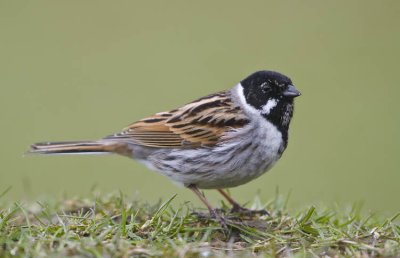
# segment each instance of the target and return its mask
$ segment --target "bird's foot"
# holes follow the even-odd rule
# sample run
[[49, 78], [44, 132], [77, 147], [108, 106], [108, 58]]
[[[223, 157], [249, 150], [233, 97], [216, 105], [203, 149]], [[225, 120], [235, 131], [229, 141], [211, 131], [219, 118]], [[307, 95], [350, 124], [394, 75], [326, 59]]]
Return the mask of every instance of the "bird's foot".
[[199, 212], [193, 212], [192, 215], [194, 215], [198, 217], [200, 219], [207, 220], [211, 219], [216, 220], [218, 221], [222, 228], [225, 232], [229, 232], [228, 231], [227, 221], [224, 216], [220, 214], [217, 210], [210, 210], [210, 212], [208, 214]]
[[270, 214], [267, 210], [263, 209], [259, 210], [253, 210], [245, 208], [239, 205], [234, 205], [230, 211], [230, 213], [234, 213], [242, 215], [249, 216], [262, 215], [260, 216], [266, 215], [270, 216]]
[[228, 228], [226, 219], [215, 210], [211, 210], [213, 211], [210, 211], [210, 214], [212, 218], [214, 218], [219, 221], [219, 222], [221, 226], [225, 232], [228, 232]]

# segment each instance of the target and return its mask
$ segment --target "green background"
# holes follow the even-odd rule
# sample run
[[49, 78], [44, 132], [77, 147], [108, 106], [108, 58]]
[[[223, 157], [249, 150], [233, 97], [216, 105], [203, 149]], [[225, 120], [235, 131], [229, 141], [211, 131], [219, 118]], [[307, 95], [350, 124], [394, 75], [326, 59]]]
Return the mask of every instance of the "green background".
[[[400, 207], [399, 139], [400, 119], [399, 113], [400, 1], [130, 1], [10, 1], [0, 0], [0, 116], [1, 120], [0, 177], [0, 192], [12, 185], [11, 191], [0, 200], [33, 200], [61, 196], [84, 196], [90, 194], [93, 186], [104, 193], [120, 190], [131, 196], [136, 195], [151, 202], [178, 193], [178, 202], [191, 201], [200, 204], [189, 191], [178, 187], [163, 177], [126, 158], [113, 156], [23, 157], [24, 153], [32, 142], [48, 140], [96, 139], [118, 131], [133, 121], [156, 112], [170, 109], [204, 95], [231, 87], [253, 71], [264, 69], [276, 70], [290, 76], [303, 95], [297, 99], [294, 119], [291, 125], [289, 146], [282, 159], [269, 173], [250, 183], [231, 190], [240, 202], [251, 201], [258, 192], [263, 202], [272, 197], [277, 187], [285, 194], [292, 190], [291, 207], [322, 203], [342, 206], [364, 200], [366, 209], [379, 212], [397, 212]], [[214, 204], [221, 198], [214, 191], [206, 191]]]

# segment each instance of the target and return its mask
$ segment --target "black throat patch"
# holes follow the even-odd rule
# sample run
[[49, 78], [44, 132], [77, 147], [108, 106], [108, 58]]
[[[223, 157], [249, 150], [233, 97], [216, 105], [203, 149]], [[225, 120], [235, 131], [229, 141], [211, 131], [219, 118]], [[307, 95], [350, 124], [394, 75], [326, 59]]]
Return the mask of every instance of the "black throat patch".
[[293, 101], [290, 101], [280, 100], [275, 107], [272, 108], [269, 113], [263, 114], [261, 115], [270, 122], [277, 127], [277, 129], [281, 132], [284, 143], [285, 148], [286, 147], [288, 142], [288, 132], [291, 119], [293, 115], [294, 104]]

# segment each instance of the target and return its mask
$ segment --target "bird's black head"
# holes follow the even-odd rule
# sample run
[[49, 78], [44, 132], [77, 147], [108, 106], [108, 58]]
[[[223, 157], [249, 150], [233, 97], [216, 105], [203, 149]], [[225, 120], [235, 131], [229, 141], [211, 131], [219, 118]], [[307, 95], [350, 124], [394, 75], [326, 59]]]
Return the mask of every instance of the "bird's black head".
[[243, 87], [243, 92], [247, 102], [249, 104], [258, 110], [262, 110], [269, 100], [273, 100], [277, 102], [293, 102], [293, 98], [299, 96], [300, 92], [293, 86], [291, 79], [284, 75], [277, 72], [271, 71], [259, 71], [252, 74], [240, 82]]
[[252, 74], [240, 82], [243, 88], [243, 94], [247, 103], [259, 112], [264, 117], [278, 127], [282, 133], [287, 133], [289, 125], [293, 112], [293, 99], [298, 96], [300, 96], [300, 92], [295, 88], [290, 78], [277, 72], [271, 71], [259, 71]]

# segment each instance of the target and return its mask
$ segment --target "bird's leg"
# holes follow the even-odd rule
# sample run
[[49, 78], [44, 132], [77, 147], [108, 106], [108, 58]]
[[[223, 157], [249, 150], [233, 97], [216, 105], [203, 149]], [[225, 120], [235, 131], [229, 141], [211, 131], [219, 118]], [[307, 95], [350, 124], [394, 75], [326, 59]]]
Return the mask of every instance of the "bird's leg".
[[216, 211], [211, 205], [208, 201], [203, 193], [194, 185], [190, 185], [186, 187], [188, 188], [194, 192], [199, 198], [207, 207], [209, 211], [211, 216], [219, 220], [222, 226], [226, 231], [227, 229], [227, 227], [225, 219], [219, 215]]
[[262, 215], [269, 215], [268, 211], [264, 210], [266, 209], [258, 210], [254, 210], [248, 209], [242, 206], [236, 201], [227, 193], [223, 190], [221, 189], [217, 189], [220, 194], [232, 205], [231, 213], [239, 213], [247, 215], [259, 214]]

